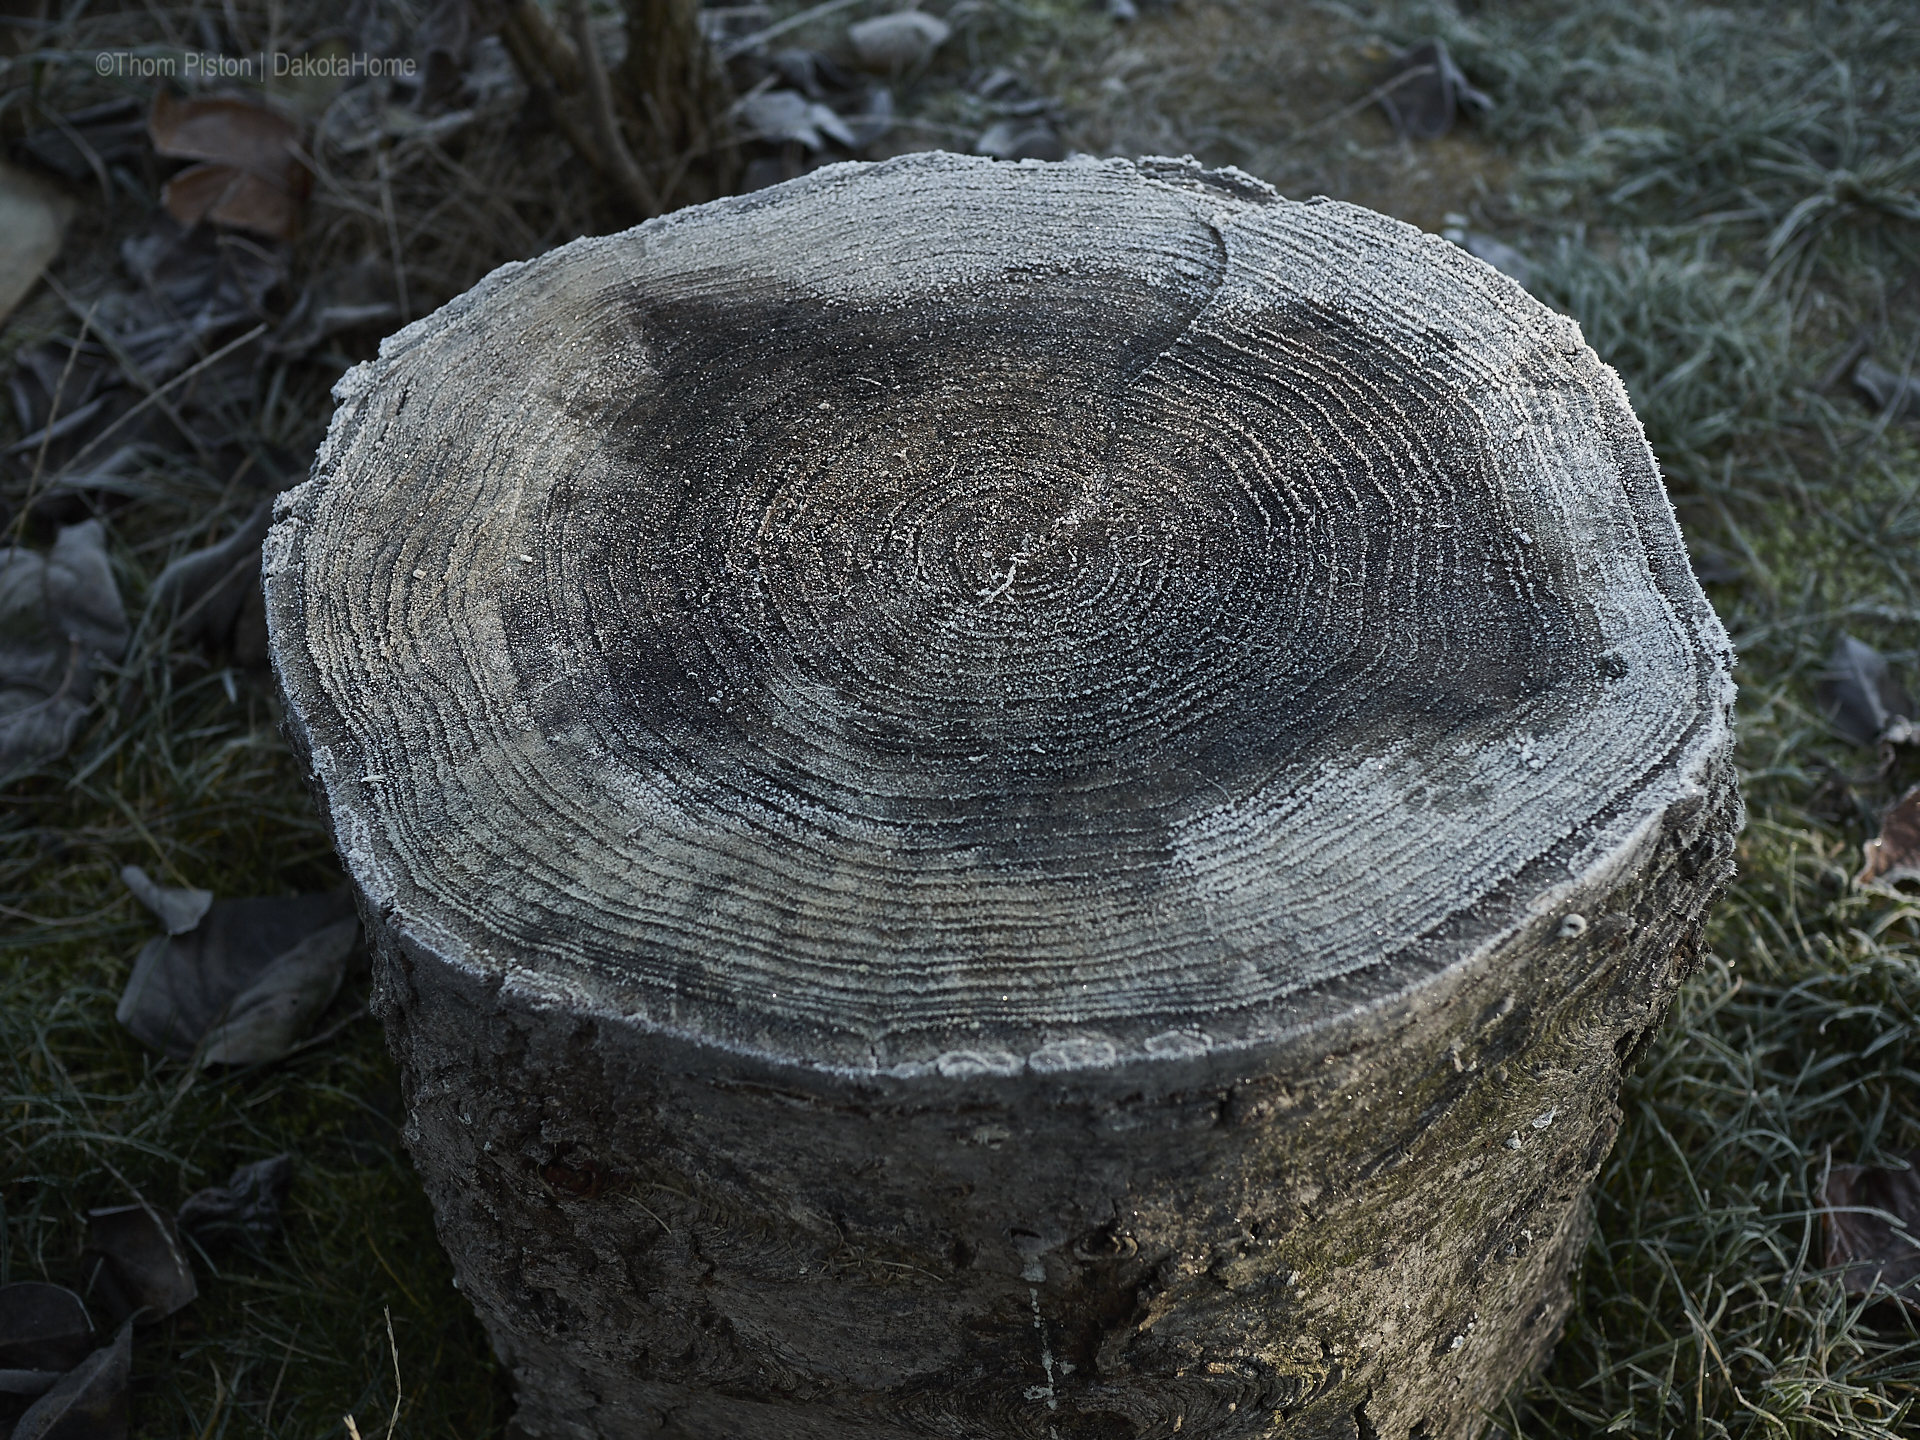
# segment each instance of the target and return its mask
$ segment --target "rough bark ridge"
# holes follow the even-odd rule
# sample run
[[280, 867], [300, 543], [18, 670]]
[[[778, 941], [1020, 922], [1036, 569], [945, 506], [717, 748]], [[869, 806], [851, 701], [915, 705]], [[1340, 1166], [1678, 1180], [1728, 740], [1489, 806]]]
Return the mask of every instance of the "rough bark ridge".
[[502, 270], [351, 374], [312, 481], [286, 497], [265, 558], [273, 645], [290, 717], [380, 951], [380, 997], [409, 1092], [409, 1139], [464, 1285], [515, 1372], [527, 1432], [558, 1437], [1459, 1437], [1550, 1344], [1564, 1311], [1582, 1189], [1611, 1144], [1620, 1069], [1663, 1013], [1731, 856], [1730, 653], [1692, 577], [1651, 456], [1618, 383], [1567, 321], [1444, 241], [1346, 205], [1285, 203], [1246, 177], [1167, 162], [1036, 165], [922, 156], [831, 170]]

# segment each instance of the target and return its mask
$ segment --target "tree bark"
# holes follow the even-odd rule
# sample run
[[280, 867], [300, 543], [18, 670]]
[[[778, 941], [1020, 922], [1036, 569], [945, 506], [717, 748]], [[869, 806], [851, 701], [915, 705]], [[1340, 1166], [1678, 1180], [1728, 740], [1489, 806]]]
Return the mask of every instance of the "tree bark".
[[408, 1140], [460, 1279], [514, 1376], [525, 1435], [1031, 1440], [1270, 1436], [1452, 1440], [1547, 1354], [1565, 1314], [1586, 1186], [1613, 1142], [1620, 1079], [1693, 962], [1740, 814], [1729, 761], [1730, 649], [1692, 576], [1655, 464], [1618, 382], [1567, 321], [1461, 250], [1354, 206], [1285, 202], [1245, 176], [1163, 161], [1034, 165], [920, 154], [816, 175], [504, 268], [350, 373], [312, 480], [285, 497], [265, 558], [272, 645], [288, 713], [377, 948], [377, 998], [407, 1085]]

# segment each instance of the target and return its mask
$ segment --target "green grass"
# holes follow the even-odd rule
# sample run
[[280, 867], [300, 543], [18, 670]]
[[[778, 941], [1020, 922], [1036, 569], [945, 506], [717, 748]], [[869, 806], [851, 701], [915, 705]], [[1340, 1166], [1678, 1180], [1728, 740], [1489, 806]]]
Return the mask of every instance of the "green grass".
[[[1920, 1149], [1920, 907], [1850, 885], [1880, 812], [1920, 771], [1908, 756], [1887, 767], [1832, 735], [1812, 699], [1817, 671], [1842, 628], [1872, 642], [1920, 683], [1920, 439], [1912, 422], [1883, 423], [1827, 373], [1859, 343], [1897, 369], [1920, 347], [1920, 26], [1899, 0], [1706, 6], [1524, 3], [1320, 5], [1321, 20], [1351, 48], [1438, 32], [1499, 106], [1477, 133], [1506, 180], [1475, 202], [1474, 223], [1520, 245], [1539, 265], [1538, 287], [1622, 373], [1661, 460], [1681, 522], [1740, 653], [1739, 758], [1752, 819], [1711, 935], [1716, 957], [1689, 986], [1629, 1086], [1620, 1141], [1600, 1180], [1575, 1315], [1546, 1375], [1507, 1401], [1498, 1421], [1511, 1436], [1896, 1436], [1920, 1430], [1920, 1337], [1904, 1311], [1848, 1300], [1825, 1271], [1814, 1199], [1825, 1167]], [[289, 1149], [297, 1156], [285, 1238], [201, 1257], [202, 1300], [139, 1338], [135, 1428], [142, 1437], [338, 1437], [350, 1411], [369, 1440], [384, 1433], [399, 1363], [402, 1435], [476, 1440], [501, 1433], [510, 1402], [431, 1234], [431, 1219], [398, 1141], [398, 1083], [370, 1021], [281, 1066], [209, 1078], [146, 1055], [112, 1021], [113, 1000], [149, 924], [113, 878], [122, 863], [234, 895], [337, 884], [325, 838], [276, 733], [270, 685], [149, 632], [73, 754], [0, 794], [1, 1278], [79, 1282], [83, 1212], [139, 1193], [168, 1206], [244, 1162]], [[394, 147], [386, 180], [416, 312], [456, 292], [493, 264], [618, 218], [554, 143], [489, 120], [447, 145]], [[188, 458], [153, 471], [148, 494], [113, 514], [115, 560], [134, 611], [160, 568], [251, 502]], [[0, 123], [16, 134], [35, 92], [70, 105], [107, 94], [85, 71], [90, 46], [196, 33], [191, 8], [85, 12], [56, 38], [72, 54], [0, 76]], [[1073, 47], [1124, 45], [1070, 4], [996, 0], [943, 67], [1012, 57], [1074, 94]], [[389, 252], [381, 179], [367, 156], [329, 158], [301, 256], [309, 267]], [[317, 434], [343, 354], [262, 374], [247, 426], [266, 445], [297, 451]], [[141, 216], [135, 187], [83, 216], [58, 274], [80, 294]], [[0, 332], [0, 354], [71, 321], [44, 294]], [[323, 11], [285, 5], [280, 34], [319, 28]], [[265, 30], [265, 5], [215, 8]]]
[[510, 1406], [477, 1324], [451, 1287], [451, 1269], [433, 1239], [431, 1213], [400, 1147], [398, 1077], [370, 1020], [280, 1065], [212, 1077], [146, 1053], [112, 1018], [131, 957], [154, 928], [117, 881], [118, 864], [140, 862], [169, 882], [211, 884], [226, 895], [321, 889], [340, 882], [327, 843], [273, 724], [261, 682], [241, 677], [232, 700], [215, 674], [171, 688], [168, 675], [189, 668], [158, 645], [149, 664], [129, 675], [123, 710], [109, 709], [55, 774], [12, 787], [5, 799], [0, 903], [9, 907], [0, 960], [0, 1106], [5, 1106], [1, 1281], [47, 1279], [85, 1289], [81, 1249], [86, 1209], [142, 1196], [167, 1208], [246, 1162], [289, 1151], [296, 1159], [283, 1240], [219, 1245], [195, 1256], [202, 1298], [171, 1320], [139, 1332], [134, 1396], [139, 1436], [339, 1436], [343, 1412], [359, 1416], [365, 1436], [382, 1433], [395, 1393], [384, 1315], [391, 1311], [404, 1391], [402, 1434], [480, 1437], [498, 1433]]
[[1409, 28], [1436, 21], [1466, 65], [1503, 100], [1491, 127], [1524, 161], [1494, 217], [1541, 261], [1540, 293], [1579, 319], [1590, 342], [1621, 372], [1657, 452], [1692, 549], [1724, 582], [1708, 587], [1740, 653], [1739, 757], [1750, 816], [1737, 880], [1713, 917], [1714, 961], [1689, 986], [1624, 1096], [1627, 1121], [1595, 1191], [1595, 1233], [1579, 1279], [1575, 1315], [1544, 1379], [1510, 1400], [1501, 1421], [1513, 1436], [1898, 1436], [1920, 1427], [1920, 1335], [1898, 1306], [1849, 1300], [1826, 1272], [1815, 1199], [1825, 1167], [1920, 1149], [1919, 909], [1850, 884], [1881, 811], [1916, 776], [1909, 756], [1887, 769], [1833, 736], [1814, 706], [1813, 683], [1839, 631], [1851, 630], [1914, 671], [1920, 454], [1909, 426], [1882, 423], [1828, 375], [1857, 339], [1898, 367], [1920, 333], [1909, 277], [1920, 263], [1920, 37], [1900, 5], [1601, 6], [1579, 7], [1486, 6], [1475, 15], [1410, 6], [1394, 18]]

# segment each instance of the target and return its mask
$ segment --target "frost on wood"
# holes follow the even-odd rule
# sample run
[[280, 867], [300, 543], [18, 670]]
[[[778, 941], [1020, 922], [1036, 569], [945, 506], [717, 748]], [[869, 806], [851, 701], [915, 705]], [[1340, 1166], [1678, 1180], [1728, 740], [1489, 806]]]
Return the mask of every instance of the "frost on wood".
[[380, 993], [410, 1091], [412, 1145], [462, 1281], [515, 1373], [528, 1433], [559, 1436], [1460, 1436], [1553, 1341], [1579, 1236], [1577, 1196], [1611, 1144], [1618, 1076], [1677, 985], [1730, 854], [1729, 649], [1690, 572], [1654, 463], [1619, 385], [1568, 321], [1446, 241], [1348, 205], [1285, 203], [1248, 178], [1170, 162], [1025, 164], [926, 155], [839, 167], [505, 268], [350, 374], [313, 479], [286, 497], [265, 554], [272, 647], [300, 744], [380, 948]]

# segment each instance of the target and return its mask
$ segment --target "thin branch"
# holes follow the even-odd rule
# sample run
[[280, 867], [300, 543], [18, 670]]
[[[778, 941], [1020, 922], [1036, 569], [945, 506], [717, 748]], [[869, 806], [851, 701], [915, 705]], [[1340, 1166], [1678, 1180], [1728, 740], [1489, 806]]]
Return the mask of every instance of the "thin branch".
[[718, 59], [723, 64], [779, 36], [858, 4], [861, 0], [824, 0], [824, 2], [731, 43], [718, 53]]
[[15, 528], [13, 542], [16, 547], [22, 543], [28, 517], [31, 511], [43, 472], [48, 449], [54, 436], [61, 403], [69, 378], [87, 339], [100, 302], [96, 300], [86, 311], [78, 338], [73, 344], [52, 395], [48, 420], [42, 431], [26, 493]]
[[1289, 136], [1289, 143], [1304, 138], [1360, 112], [1390, 95], [1397, 88], [1412, 80], [1437, 73], [1439, 67], [1429, 64], [1410, 68], [1375, 87], [1362, 97]]
[[568, 145], [594, 170], [610, 177], [610, 172], [598, 149], [563, 104], [558, 86], [535, 46], [519, 28], [509, 24], [500, 31], [503, 44], [525, 83], [540, 100]]
[[630, 204], [649, 219], [660, 215], [662, 208], [652, 185], [637, 164], [621, 133], [614, 112], [609, 80], [595, 48], [586, 0], [568, 0], [567, 8], [584, 77], [590, 121], [609, 178], [613, 180]]
[[269, 327], [266, 323], [261, 323], [245, 334], [223, 346], [171, 380], [153, 390], [142, 400], [105, 427], [62, 468], [61, 475], [68, 473], [83, 459], [94, 451], [107, 438], [151, 405], [160, 405], [165, 408], [163, 397], [227, 355], [265, 334]]
[[562, 91], [573, 93], [582, 87], [582, 75], [578, 57], [565, 38], [553, 29], [545, 14], [533, 0], [519, 0], [510, 7], [502, 36], [510, 48], [516, 43], [526, 50], [529, 56]]
[[402, 247], [394, 211], [390, 178], [389, 159], [385, 145], [376, 148], [376, 162], [380, 193], [382, 213], [389, 241], [392, 268], [401, 322], [404, 326], [412, 320]]

